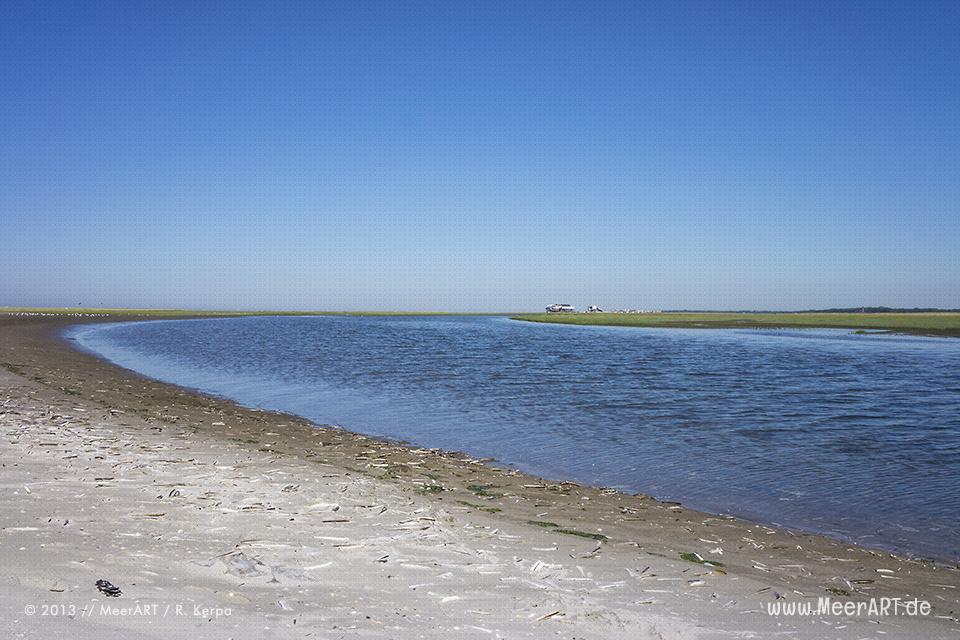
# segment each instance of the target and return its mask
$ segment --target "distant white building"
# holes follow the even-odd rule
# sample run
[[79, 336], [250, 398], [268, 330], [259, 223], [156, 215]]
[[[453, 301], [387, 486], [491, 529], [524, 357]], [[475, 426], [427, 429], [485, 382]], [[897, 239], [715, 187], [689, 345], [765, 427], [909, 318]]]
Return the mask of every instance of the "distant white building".
[[552, 313], [558, 313], [565, 312], [569, 313], [575, 311], [575, 309], [572, 305], [566, 304], [556, 303], [546, 307], [546, 311]]

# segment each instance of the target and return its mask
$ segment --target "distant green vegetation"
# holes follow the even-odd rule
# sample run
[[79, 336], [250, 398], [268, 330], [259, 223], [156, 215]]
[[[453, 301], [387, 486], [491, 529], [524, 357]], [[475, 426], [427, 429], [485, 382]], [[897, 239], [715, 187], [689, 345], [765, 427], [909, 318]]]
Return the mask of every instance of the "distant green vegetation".
[[[862, 313], [818, 312], [780, 313], [668, 312], [649, 313], [542, 313], [512, 315], [513, 320], [563, 324], [638, 327], [691, 328], [845, 328], [860, 332], [885, 331], [929, 335], [960, 336], [960, 312], [908, 312]], [[383, 317], [394, 316], [468, 315], [481, 316], [497, 316], [510, 314], [403, 311], [229, 311], [165, 309], [140, 309], [77, 307], [40, 308], [26, 307], [0, 307], [0, 315], [9, 314], [63, 315], [67, 316], [94, 315], [133, 317], [234, 317], [249, 316], [320, 316], [327, 315]]]
[[270, 312], [232, 311], [191, 310], [169, 309], [138, 309], [114, 308], [62, 307], [51, 308], [11, 307], [0, 307], [0, 314], [70, 315], [99, 315], [122, 316], [175, 317], [197, 317], [244, 316], [267, 315], [312, 315], [307, 312]]
[[54, 307], [50, 308], [18, 307], [0, 307], [0, 314], [93, 315], [161, 317], [227, 317], [250, 316], [307, 316], [330, 315], [365, 316], [420, 316], [443, 315], [510, 315], [491, 313], [463, 313], [412, 311], [253, 311], [154, 309], [105, 308], [87, 307]]
[[931, 335], [960, 336], [960, 312], [892, 313], [733, 313], [711, 312], [696, 313], [676, 312], [658, 312], [654, 313], [545, 313], [516, 315], [512, 319], [534, 322], [587, 325], [638, 327], [692, 328], [843, 328]]

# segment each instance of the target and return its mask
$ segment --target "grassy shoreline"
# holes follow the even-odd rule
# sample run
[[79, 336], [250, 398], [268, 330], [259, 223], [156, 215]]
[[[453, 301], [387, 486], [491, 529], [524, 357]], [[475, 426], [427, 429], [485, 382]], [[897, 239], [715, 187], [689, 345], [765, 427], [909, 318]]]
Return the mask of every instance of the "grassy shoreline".
[[835, 328], [871, 331], [884, 331], [914, 334], [960, 337], [960, 313], [950, 312], [908, 313], [736, 313], [706, 312], [700, 313], [659, 312], [634, 314], [618, 313], [567, 314], [559, 313], [516, 314], [511, 318], [522, 321], [590, 326], [651, 327], [671, 328]]
[[0, 307], [0, 315], [102, 317], [183, 318], [266, 316], [354, 316], [377, 317], [420, 316], [501, 316], [520, 321], [588, 326], [686, 328], [834, 328], [864, 331], [881, 331], [920, 335], [960, 337], [960, 313], [956, 312], [812, 313], [802, 312], [790, 313], [663, 312], [641, 313], [541, 313], [519, 314], [488, 312], [382, 311], [263, 311], [101, 308], [89, 307]]
[[280, 316], [368, 316], [375, 317], [410, 316], [508, 316], [513, 314], [507, 313], [415, 311], [295, 311], [265, 310], [259, 311], [227, 310], [152, 309], [80, 307], [0, 307], [0, 315], [98, 316], [182, 317], [186, 318], [211, 317]]

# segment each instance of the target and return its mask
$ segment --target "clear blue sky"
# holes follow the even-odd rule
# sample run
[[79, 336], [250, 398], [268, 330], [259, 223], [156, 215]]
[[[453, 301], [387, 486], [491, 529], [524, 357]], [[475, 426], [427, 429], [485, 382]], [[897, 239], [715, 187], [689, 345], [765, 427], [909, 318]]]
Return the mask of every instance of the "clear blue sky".
[[493, 310], [538, 309], [551, 302], [646, 308], [801, 308], [864, 305], [960, 307], [960, 3], [478, 2], [118, 3], [2, 3], [0, 18], [0, 304], [264, 308]]

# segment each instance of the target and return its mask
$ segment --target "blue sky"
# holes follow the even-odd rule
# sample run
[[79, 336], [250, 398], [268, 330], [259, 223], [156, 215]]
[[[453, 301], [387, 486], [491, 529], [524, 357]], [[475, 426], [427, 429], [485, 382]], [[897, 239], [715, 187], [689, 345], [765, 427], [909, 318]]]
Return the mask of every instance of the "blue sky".
[[361, 3], [4, 3], [0, 9], [0, 304], [144, 306], [217, 308], [511, 310], [538, 309], [554, 301], [638, 308], [789, 309], [863, 305], [960, 307], [960, 3], [562, 3]]

